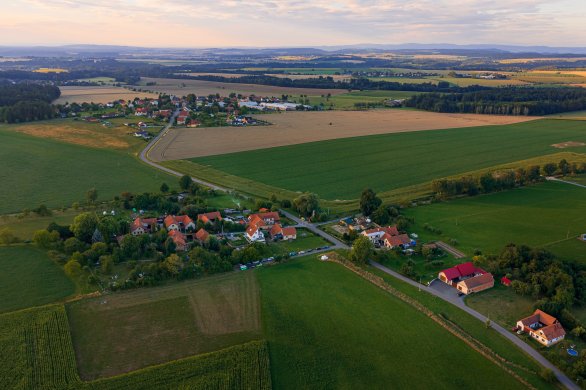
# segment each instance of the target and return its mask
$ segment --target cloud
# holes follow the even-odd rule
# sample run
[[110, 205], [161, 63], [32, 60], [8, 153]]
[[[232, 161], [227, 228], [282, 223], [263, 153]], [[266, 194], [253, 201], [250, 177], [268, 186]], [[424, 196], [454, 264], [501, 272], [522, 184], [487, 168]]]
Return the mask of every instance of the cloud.
[[[71, 27], [76, 26], [79, 38], [90, 39], [93, 33], [96, 37], [95, 42], [113, 40], [112, 32], [124, 32], [129, 44], [151, 46], [164, 44], [176, 46], [176, 39], [181, 39], [181, 46], [259, 45], [311, 45], [396, 42], [499, 43], [578, 45], [586, 33], [586, 28], [582, 22], [586, 16], [586, 3], [581, 0], [563, 0], [554, 2], [541, 0], [411, 0], [293, 0], [289, 1], [267, 0], [177, 0], [172, 1], [150, 0], [111, 0], [107, 2], [99, 0], [13, 0], [0, 18], [0, 31], [6, 32], [9, 28], [20, 32], [17, 21], [22, 20], [22, 27], [32, 20], [38, 25], [17, 39], [45, 43], [43, 39], [57, 39], [72, 42]], [[146, 38], [140, 36], [139, 31], [157, 31]], [[45, 25], [52, 25], [50, 37], [44, 34]], [[60, 24], [63, 28], [60, 35], [55, 26]], [[6, 33], [0, 41], [6, 44]], [[78, 21], [85, 21], [81, 28]]]

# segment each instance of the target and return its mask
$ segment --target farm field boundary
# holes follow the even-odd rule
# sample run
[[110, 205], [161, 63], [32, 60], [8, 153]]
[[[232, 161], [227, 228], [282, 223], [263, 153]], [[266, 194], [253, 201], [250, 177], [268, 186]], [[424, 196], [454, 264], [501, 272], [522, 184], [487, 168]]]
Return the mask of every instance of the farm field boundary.
[[273, 125], [267, 126], [249, 127], [245, 128], [237, 127], [201, 128], [192, 129], [176, 128], [167, 133], [150, 151], [149, 156], [155, 162], [216, 155], [315, 142], [372, 135], [484, 126], [493, 125], [507, 125], [540, 119], [536, 117], [521, 117], [467, 114], [448, 114], [409, 110], [372, 110], [370, 111], [337, 111], [276, 113], [262, 117]]

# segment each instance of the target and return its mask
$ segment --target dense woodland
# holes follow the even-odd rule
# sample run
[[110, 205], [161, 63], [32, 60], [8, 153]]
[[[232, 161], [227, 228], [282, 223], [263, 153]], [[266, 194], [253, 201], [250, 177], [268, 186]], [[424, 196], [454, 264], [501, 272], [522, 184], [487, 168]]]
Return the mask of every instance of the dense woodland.
[[373, 81], [366, 78], [362, 78], [352, 79], [348, 81], [336, 81], [331, 77], [325, 76], [321, 76], [317, 78], [299, 79], [282, 78], [263, 75], [248, 75], [240, 77], [228, 77], [208, 75], [206, 76], [174, 76], [174, 78], [181, 78], [220, 82], [231, 83], [236, 83], [255, 84], [297, 88], [336, 89], [359, 90], [384, 90], [405, 91], [428, 92], [464, 92], [479, 91], [489, 89], [488, 87], [476, 86], [462, 87], [454, 86], [446, 82], [439, 82], [438, 84], [428, 83], [423, 83], [417, 84], [396, 82], [380, 81]]
[[508, 87], [504, 88], [495, 88], [471, 92], [446, 94], [442, 93], [435, 93], [413, 96], [405, 102], [406, 106], [436, 112], [517, 115], [548, 115], [562, 112], [577, 111], [586, 109], [586, 89], [581, 88], [541, 87], [537, 88], [527, 87]]
[[58, 87], [50, 85], [45, 85], [30, 83], [18, 83], [14, 84], [5, 82], [7, 83], [0, 83], [0, 122], [12, 123], [46, 119], [52, 118], [56, 116], [56, 111], [50, 103], [61, 95]]

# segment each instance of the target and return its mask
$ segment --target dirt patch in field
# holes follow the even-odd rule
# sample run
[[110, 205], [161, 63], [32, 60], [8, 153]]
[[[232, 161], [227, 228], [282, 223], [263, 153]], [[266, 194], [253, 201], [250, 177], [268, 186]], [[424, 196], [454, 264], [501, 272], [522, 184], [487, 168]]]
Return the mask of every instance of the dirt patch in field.
[[348, 92], [343, 89], [323, 89], [301, 88], [293, 88], [252, 84], [231, 83], [195, 80], [170, 79], [160, 78], [142, 78], [142, 83], [157, 83], [154, 85], [143, 88], [155, 91], [180, 96], [184, 96], [188, 94], [193, 93], [198, 96], [206, 96], [212, 94], [219, 94], [223, 96], [227, 96], [233, 92], [237, 94], [248, 95], [254, 94], [260, 96], [272, 96], [279, 97], [284, 94], [293, 95], [297, 95], [304, 94], [313, 96], [325, 94], [337, 95]]
[[263, 120], [270, 121], [273, 125], [267, 126], [240, 128], [230, 127], [186, 129], [174, 129], [165, 135], [150, 152], [149, 157], [156, 161], [174, 160], [289, 145], [333, 139], [370, 135], [440, 129], [510, 124], [528, 121], [536, 118], [488, 115], [462, 114], [445, 114], [405, 110], [375, 110], [373, 111], [334, 111], [312, 112], [290, 112], [263, 116]]
[[564, 142], [551, 145], [552, 146], [556, 148], [562, 149], [576, 147], [585, 146], [586, 144], [586, 143], [573, 141], [566, 141], [568, 142]]
[[58, 126], [52, 125], [43, 125], [32, 124], [15, 127], [16, 131], [29, 135], [42, 138], [49, 138], [65, 142], [89, 147], [104, 148], [125, 149], [130, 146], [128, 142], [115, 136], [100, 133], [96, 131], [74, 127], [69, 125], [62, 125]]
[[61, 95], [58, 99], [54, 101], [54, 104], [77, 103], [107, 103], [112, 101], [121, 99], [128, 100], [132, 100], [138, 97], [143, 98], [147, 97], [152, 98], [158, 97], [158, 94], [136, 91], [131, 91], [122, 87], [102, 86], [85, 87], [71, 86], [60, 86]]

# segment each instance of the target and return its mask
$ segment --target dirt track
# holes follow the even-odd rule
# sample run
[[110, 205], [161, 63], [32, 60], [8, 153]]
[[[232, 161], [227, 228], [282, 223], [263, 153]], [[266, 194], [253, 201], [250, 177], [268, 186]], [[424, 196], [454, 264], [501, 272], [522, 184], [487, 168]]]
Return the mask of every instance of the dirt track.
[[440, 129], [519, 123], [537, 118], [462, 114], [442, 114], [418, 111], [398, 110], [376, 110], [369, 111], [290, 112], [263, 116], [263, 119], [274, 124], [270, 126], [248, 127], [244, 128], [230, 127], [189, 129], [185, 128], [171, 129], [150, 152], [149, 157], [154, 161], [174, 160], [281, 146], [333, 139], [368, 135]]

